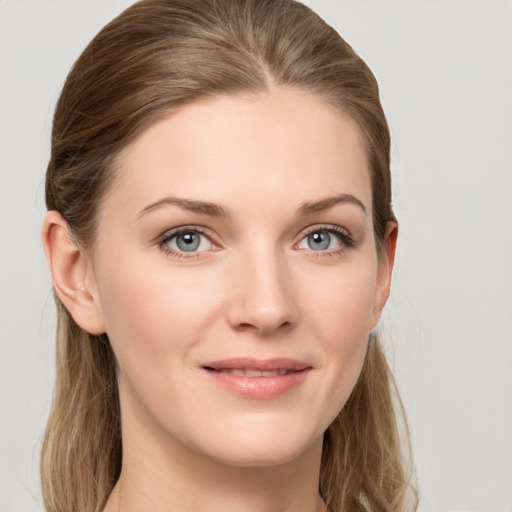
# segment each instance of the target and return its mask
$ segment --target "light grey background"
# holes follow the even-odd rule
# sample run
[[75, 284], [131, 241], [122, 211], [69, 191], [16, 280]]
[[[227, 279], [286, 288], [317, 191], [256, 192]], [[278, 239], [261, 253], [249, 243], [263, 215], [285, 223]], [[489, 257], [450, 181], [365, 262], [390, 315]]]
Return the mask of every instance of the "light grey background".
[[[394, 203], [401, 227], [393, 293], [382, 328], [409, 416], [424, 511], [512, 512], [512, 71], [512, 1], [506, 0], [312, 0], [306, 2], [334, 25], [371, 66], [379, 81], [393, 137]], [[53, 384], [54, 314], [49, 280], [39, 239], [40, 224], [44, 214], [43, 181], [48, 152], [53, 106], [67, 72], [76, 57], [100, 27], [129, 4], [130, 0], [0, 0], [0, 242], [0, 330], [0, 512], [42, 512], [38, 472], [38, 453]]]

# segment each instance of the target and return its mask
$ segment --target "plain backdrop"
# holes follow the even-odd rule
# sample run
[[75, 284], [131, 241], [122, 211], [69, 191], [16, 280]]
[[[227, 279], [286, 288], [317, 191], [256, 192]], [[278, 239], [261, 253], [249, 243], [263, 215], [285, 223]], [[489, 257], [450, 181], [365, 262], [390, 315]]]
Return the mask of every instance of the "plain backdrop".
[[[506, 0], [311, 0], [307, 2], [339, 31], [370, 65], [378, 79], [393, 138], [394, 204], [401, 227], [392, 296], [381, 327], [409, 416], [423, 511], [512, 512], [512, 1]], [[54, 374], [54, 311], [51, 287], [38, 234], [44, 211], [43, 186], [54, 104], [70, 66], [92, 36], [111, 18], [132, 2], [128, 0], [0, 0], [0, 219], [1, 223], [0, 326], [0, 512], [42, 512], [38, 468], [40, 442], [51, 397]]]

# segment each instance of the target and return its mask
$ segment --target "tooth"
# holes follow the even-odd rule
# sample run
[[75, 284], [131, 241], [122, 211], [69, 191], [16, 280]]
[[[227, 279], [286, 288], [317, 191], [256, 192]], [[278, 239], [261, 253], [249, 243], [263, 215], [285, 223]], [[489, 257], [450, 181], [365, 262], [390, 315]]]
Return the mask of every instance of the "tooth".
[[245, 371], [242, 369], [233, 369], [229, 371], [231, 372], [229, 373], [235, 374], [233, 375], [243, 376], [245, 375]]
[[258, 370], [254, 370], [246, 369], [245, 372], [245, 376], [250, 377], [258, 377], [262, 376], [262, 372]]
[[287, 373], [287, 370], [285, 369], [281, 369], [279, 370], [278, 371], [278, 375], [281, 376]]
[[267, 377], [278, 376], [278, 371], [262, 371], [262, 376]]

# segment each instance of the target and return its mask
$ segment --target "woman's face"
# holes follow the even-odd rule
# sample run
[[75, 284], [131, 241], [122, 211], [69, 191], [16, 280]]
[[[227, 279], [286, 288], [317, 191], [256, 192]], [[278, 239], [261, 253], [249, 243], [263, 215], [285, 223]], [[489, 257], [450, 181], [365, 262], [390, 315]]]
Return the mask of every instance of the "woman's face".
[[102, 319], [117, 359], [124, 442], [131, 438], [165, 450], [179, 450], [234, 465], [272, 465], [290, 461], [321, 441], [323, 433], [345, 403], [358, 379], [365, 355], [369, 331], [375, 326], [387, 295], [391, 265], [385, 257], [378, 261], [374, 239], [370, 179], [361, 136], [353, 120], [309, 93], [278, 89], [261, 95], [216, 97], [190, 104], [151, 126], [126, 149], [118, 160], [118, 179], [101, 206], [98, 239], [92, 254], [88, 285], [96, 294]]

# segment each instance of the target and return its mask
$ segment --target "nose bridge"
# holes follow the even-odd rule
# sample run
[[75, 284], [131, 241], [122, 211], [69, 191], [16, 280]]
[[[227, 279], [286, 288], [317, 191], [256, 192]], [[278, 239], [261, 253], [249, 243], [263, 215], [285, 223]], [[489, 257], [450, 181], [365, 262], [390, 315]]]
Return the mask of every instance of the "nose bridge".
[[229, 320], [234, 328], [257, 331], [261, 334], [269, 334], [282, 327], [291, 326], [296, 323], [298, 314], [293, 291], [294, 285], [284, 254], [274, 245], [260, 242], [238, 255], [236, 266], [233, 270], [234, 291], [229, 308]]

